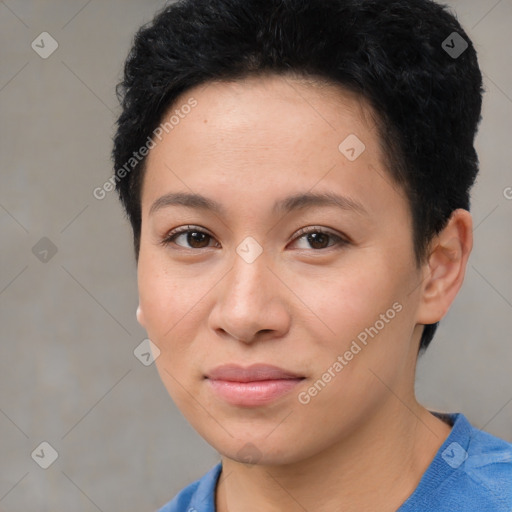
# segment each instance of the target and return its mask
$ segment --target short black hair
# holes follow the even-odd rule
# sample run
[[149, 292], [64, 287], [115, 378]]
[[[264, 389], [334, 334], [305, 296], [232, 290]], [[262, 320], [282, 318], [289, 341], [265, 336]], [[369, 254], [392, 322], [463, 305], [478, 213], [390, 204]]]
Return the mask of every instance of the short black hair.
[[[145, 145], [179, 95], [191, 88], [210, 81], [229, 81], [268, 74], [316, 77], [360, 95], [375, 112], [389, 175], [406, 193], [412, 213], [414, 250], [418, 266], [428, 258], [429, 243], [445, 226], [455, 208], [470, 209], [470, 191], [478, 172], [478, 158], [473, 144], [481, 116], [483, 85], [475, 49], [470, 39], [447, 6], [427, 0], [180, 0], [165, 7], [137, 32], [124, 67], [124, 75], [116, 90], [123, 111], [118, 118], [113, 151], [116, 187], [133, 229], [135, 256], [138, 262], [141, 226], [141, 190], [146, 159], [133, 153]], [[428, 347], [437, 328], [437, 323], [424, 326], [419, 351]]]

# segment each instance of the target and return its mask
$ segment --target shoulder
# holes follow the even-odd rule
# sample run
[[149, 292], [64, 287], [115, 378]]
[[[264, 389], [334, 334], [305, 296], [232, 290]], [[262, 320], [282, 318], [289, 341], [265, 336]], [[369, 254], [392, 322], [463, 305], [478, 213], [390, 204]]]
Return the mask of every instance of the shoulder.
[[512, 510], [512, 444], [504, 440], [470, 426], [469, 444], [466, 450], [467, 455], [461, 467], [469, 479], [481, 488], [483, 494], [500, 497], [499, 501], [507, 504], [507, 511]]
[[435, 510], [439, 512], [457, 511], [464, 512], [512, 512], [512, 444], [481, 430], [471, 425], [463, 414], [450, 414], [454, 421], [452, 432], [441, 447], [413, 495], [404, 504], [399, 512], [410, 512], [422, 510]]
[[217, 481], [222, 469], [221, 463], [220, 462], [202, 477], [190, 484], [179, 492], [173, 499], [157, 511], [159, 512], [215, 512], [215, 492]]

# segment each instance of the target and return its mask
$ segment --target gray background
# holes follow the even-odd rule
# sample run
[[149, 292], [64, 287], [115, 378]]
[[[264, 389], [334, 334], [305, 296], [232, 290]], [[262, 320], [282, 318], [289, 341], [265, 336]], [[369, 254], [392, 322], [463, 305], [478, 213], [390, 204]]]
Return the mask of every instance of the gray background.
[[[0, 320], [2, 356], [0, 360], [0, 511], [153, 511], [218, 461], [218, 454], [195, 433], [170, 400], [153, 366], [146, 367], [134, 357], [133, 350], [146, 336], [136, 322], [137, 288], [130, 230], [114, 192], [100, 202], [91, 193], [111, 175], [110, 155], [115, 116], [119, 111], [114, 91], [134, 32], [164, 4], [155, 0], [97, 0], [49, 1], [7, 0], [0, 3], [0, 35], [1, 69], [0, 86], [2, 177], [0, 195], [1, 258], [0, 263]], [[472, 209], [475, 243], [463, 287], [418, 368], [417, 393], [425, 405], [439, 410], [464, 412], [476, 426], [512, 442], [512, 388], [510, 332], [512, 327], [512, 203], [503, 192], [512, 185], [512, 80], [511, 51], [512, 0], [465, 0], [449, 2], [477, 47], [487, 90], [477, 145], [482, 172], [473, 191]], [[30, 46], [41, 32], [48, 31], [60, 46], [48, 59], [42, 59]], [[57, 449], [58, 459], [45, 471], [30, 456], [43, 440]], [[45, 264], [31, 250], [42, 237], [48, 237], [58, 250]]]

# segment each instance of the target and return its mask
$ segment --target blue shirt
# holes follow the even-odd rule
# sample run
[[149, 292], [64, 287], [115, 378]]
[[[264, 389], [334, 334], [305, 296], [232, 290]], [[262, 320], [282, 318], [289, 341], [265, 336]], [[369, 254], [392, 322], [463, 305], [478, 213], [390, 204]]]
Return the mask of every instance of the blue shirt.
[[[404, 502], [397, 512], [512, 512], [512, 444], [473, 427], [462, 413], [444, 415], [437, 413], [432, 413], [453, 425], [451, 433], [440, 448], [412, 495]], [[201, 478], [180, 491], [174, 498], [157, 512], [215, 512], [215, 490], [222, 467], [220, 462]]]

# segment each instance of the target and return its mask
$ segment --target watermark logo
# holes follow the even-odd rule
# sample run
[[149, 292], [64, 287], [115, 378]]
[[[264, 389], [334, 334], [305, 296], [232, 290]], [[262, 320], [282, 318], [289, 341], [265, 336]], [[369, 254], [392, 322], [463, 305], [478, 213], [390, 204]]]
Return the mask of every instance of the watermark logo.
[[365, 151], [366, 147], [364, 143], [354, 134], [351, 134], [343, 140], [338, 147], [338, 149], [350, 162], [354, 161]]
[[453, 59], [457, 59], [468, 47], [468, 43], [461, 35], [456, 32], [452, 32], [442, 43], [442, 47]]
[[57, 247], [50, 239], [46, 237], [42, 237], [32, 248], [32, 253], [43, 263], [49, 262], [58, 251]]
[[456, 442], [452, 442], [442, 453], [441, 455], [443, 459], [450, 466], [455, 469], [459, 468], [468, 457], [468, 454], [464, 448], [460, 444]]
[[236, 251], [238, 255], [248, 263], [252, 263], [262, 254], [263, 250], [261, 246], [254, 238], [249, 236], [244, 239], [237, 247]]
[[43, 469], [47, 469], [56, 461], [58, 457], [58, 453], [49, 442], [44, 441], [35, 448], [31, 454], [32, 459]]
[[262, 454], [260, 450], [252, 443], [248, 442], [237, 452], [237, 457], [242, 460], [243, 463], [251, 465], [257, 464], [260, 459], [262, 458]]
[[57, 41], [47, 32], [42, 32], [32, 41], [31, 46], [34, 51], [43, 59], [49, 58], [57, 49], [59, 45]]
[[146, 338], [135, 348], [134, 353], [135, 357], [145, 366], [150, 366], [159, 357], [161, 352], [159, 348], [150, 340]]

